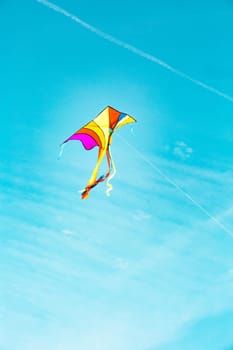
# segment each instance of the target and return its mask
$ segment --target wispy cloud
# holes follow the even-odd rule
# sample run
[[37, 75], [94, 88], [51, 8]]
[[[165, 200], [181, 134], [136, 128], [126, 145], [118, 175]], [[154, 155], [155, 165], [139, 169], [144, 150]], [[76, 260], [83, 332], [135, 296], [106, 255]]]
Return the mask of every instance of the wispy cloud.
[[[191, 350], [206, 348], [210, 348], [214, 350], [225, 349], [229, 349], [228, 344], [231, 344], [233, 339], [231, 330], [232, 328], [233, 315], [232, 310], [226, 311], [226, 310], [219, 313], [214, 313], [206, 317], [201, 317], [191, 322], [187, 322], [183, 328], [177, 336], [171, 343], [169, 342], [165, 343], [161, 346], [157, 347], [157, 346], [150, 348], [146, 350], [175, 350], [184, 349], [188, 347]], [[211, 337], [207, 336], [211, 333]], [[213, 329], [215, 330], [213, 333]], [[203, 337], [203, 333], [205, 336]]]
[[173, 151], [174, 155], [183, 160], [189, 159], [193, 152], [193, 149], [186, 144], [185, 142], [181, 141], [177, 141], [175, 147], [174, 146]]
[[122, 258], [119, 257], [118, 259], [117, 257], [114, 263], [114, 267], [115, 267], [122, 270], [126, 270], [128, 268], [129, 264], [129, 263], [126, 259]]
[[63, 231], [62, 229], [63, 234], [68, 235], [74, 235], [75, 234], [74, 231], [68, 229], [64, 229]]
[[151, 217], [151, 215], [142, 210], [136, 210], [136, 211], [133, 215], [133, 219], [137, 221], [141, 221], [150, 219]]

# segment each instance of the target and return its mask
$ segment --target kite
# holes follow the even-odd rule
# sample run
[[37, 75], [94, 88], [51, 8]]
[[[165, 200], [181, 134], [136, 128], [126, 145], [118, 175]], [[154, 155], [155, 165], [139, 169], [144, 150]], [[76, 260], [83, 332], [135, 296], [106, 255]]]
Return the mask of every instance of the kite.
[[[106, 193], [109, 197], [112, 186], [109, 182], [112, 179], [116, 172], [116, 168], [111, 154], [110, 146], [112, 142], [112, 136], [115, 131], [126, 124], [136, 122], [134, 118], [125, 113], [123, 113], [109, 106], [108, 106], [98, 114], [97, 117], [78, 130], [63, 142], [61, 146], [69, 141], [73, 140], [77, 140], [81, 141], [83, 146], [86, 150], [90, 150], [95, 147], [99, 147], [98, 153], [98, 157], [97, 162], [90, 178], [85, 188], [81, 191], [82, 195], [82, 199], [88, 198], [89, 193], [95, 186], [104, 181], [107, 180], [107, 189]], [[105, 155], [106, 156], [108, 167], [106, 174], [98, 177], [98, 172], [102, 161]]]

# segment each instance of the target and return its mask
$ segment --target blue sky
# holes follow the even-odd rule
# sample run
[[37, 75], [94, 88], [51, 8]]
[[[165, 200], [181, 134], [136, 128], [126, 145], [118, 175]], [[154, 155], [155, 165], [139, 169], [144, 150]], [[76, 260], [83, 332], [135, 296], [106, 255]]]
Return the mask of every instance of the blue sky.
[[[136, 55], [97, 36], [68, 18], [32, 0], [0, 2], [0, 94], [1, 134], [0, 195], [1, 261], [0, 316], [0, 350], [7, 350], [100, 350], [229, 350], [233, 348], [233, 237], [223, 230], [154, 170], [153, 164], [186, 191], [213, 216], [233, 232], [233, 205], [232, 200], [233, 176], [232, 156], [233, 136], [233, 103], [177, 76], [156, 64]], [[233, 92], [232, 2], [228, 0], [216, 1], [151, 1], [136, 2], [132, 0], [107, 1], [59, 0], [56, 4], [105, 32], [157, 57], [187, 74], [232, 96]], [[95, 187], [87, 201], [81, 201], [79, 191], [85, 185], [95, 163], [97, 150], [86, 152], [79, 142], [69, 142], [62, 157], [58, 162], [59, 144], [81, 126], [96, 116], [108, 104], [135, 117], [138, 122], [131, 133], [130, 127], [122, 128], [114, 138], [112, 152], [118, 171], [112, 183], [114, 187], [110, 198], [105, 197], [105, 184]]]

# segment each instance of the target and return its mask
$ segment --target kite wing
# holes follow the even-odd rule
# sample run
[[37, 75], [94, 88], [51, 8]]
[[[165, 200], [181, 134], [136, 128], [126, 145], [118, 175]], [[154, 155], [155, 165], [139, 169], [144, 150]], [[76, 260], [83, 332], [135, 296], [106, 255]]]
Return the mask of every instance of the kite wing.
[[[76, 132], [63, 142], [63, 144], [69, 141], [74, 140], [78, 140], [82, 142], [83, 146], [86, 150], [90, 150], [95, 147], [99, 147], [98, 157], [96, 165], [89, 180], [87, 185], [82, 192], [82, 199], [87, 198], [89, 193], [91, 189], [101, 182], [105, 181], [110, 175], [112, 169], [115, 175], [115, 171], [116, 173], [114, 162], [113, 162], [110, 150], [110, 146], [112, 139], [112, 135], [116, 130], [125, 125], [136, 121], [134, 118], [113, 108], [109, 106], [99, 113], [95, 119], [91, 121]], [[105, 154], [107, 160], [108, 166], [108, 170], [106, 174], [102, 176], [97, 179], [98, 172], [102, 161]], [[111, 190], [112, 186], [108, 182], [108, 188], [107, 193], [109, 196], [109, 191]]]

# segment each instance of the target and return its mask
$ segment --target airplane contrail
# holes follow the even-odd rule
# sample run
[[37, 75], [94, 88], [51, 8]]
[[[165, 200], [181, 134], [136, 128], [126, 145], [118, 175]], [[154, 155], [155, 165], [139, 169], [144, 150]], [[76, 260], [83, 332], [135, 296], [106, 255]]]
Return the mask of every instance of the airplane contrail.
[[105, 40], [125, 49], [135, 54], [159, 65], [169, 71], [180, 77], [189, 81], [196, 85], [197, 85], [208, 91], [225, 99], [233, 103], [233, 97], [199, 80], [194, 78], [170, 65], [164, 61], [161, 60], [155, 56], [150, 54], [131, 45], [93, 26], [76, 16], [62, 8], [51, 2], [46, 0], [34, 0], [53, 10], [69, 18], [88, 30], [94, 33]]

